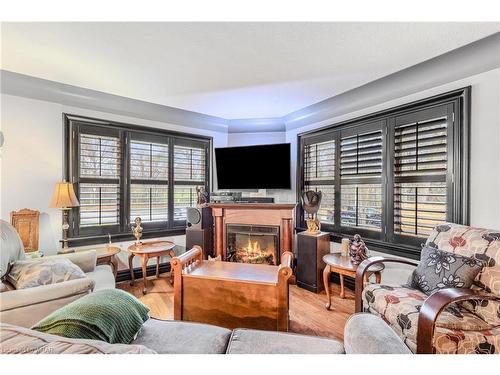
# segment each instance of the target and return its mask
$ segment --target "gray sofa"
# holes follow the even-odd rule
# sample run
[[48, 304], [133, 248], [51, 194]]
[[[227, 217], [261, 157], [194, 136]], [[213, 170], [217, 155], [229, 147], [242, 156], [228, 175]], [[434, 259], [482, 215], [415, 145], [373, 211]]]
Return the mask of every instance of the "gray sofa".
[[137, 338], [130, 345], [110, 344], [100, 341], [90, 340], [68, 339], [6, 324], [0, 323], [0, 354], [18, 354], [22, 353], [41, 354], [47, 353], [56, 354], [86, 354], [90, 353], [115, 354], [121, 353], [130, 354], [286, 354], [412, 354], [390, 327], [379, 318], [370, 314], [353, 314], [345, 325], [344, 343], [331, 339], [289, 333], [239, 329], [231, 330], [210, 325], [180, 321], [166, 321], [150, 319], [145, 323]]
[[[96, 265], [96, 252], [91, 250], [82, 252], [51, 256], [29, 260], [35, 262], [49, 258], [68, 258], [85, 272], [87, 277], [54, 284], [25, 289], [15, 290], [7, 281], [0, 281], [0, 321], [23, 327], [30, 327], [44, 317], [63, 306], [95, 290], [110, 288], [115, 288], [115, 281], [112, 269], [109, 265]], [[0, 220], [0, 280], [8, 273], [10, 265], [17, 260], [24, 260], [25, 256], [22, 242], [14, 227], [4, 220]]]

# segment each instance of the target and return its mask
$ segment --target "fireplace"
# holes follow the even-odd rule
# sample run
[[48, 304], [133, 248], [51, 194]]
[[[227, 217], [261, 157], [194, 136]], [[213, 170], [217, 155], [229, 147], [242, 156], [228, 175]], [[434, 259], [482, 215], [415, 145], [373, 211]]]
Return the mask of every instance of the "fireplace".
[[[214, 221], [214, 243], [215, 255], [220, 257], [224, 260], [228, 260], [229, 250], [228, 242], [229, 238], [228, 233], [229, 226], [260, 228], [266, 228], [262, 234], [275, 234], [275, 246], [276, 254], [273, 261], [278, 265], [281, 260], [281, 255], [283, 252], [292, 251], [293, 228], [294, 227], [293, 220], [295, 204], [255, 203], [213, 203], [209, 205], [212, 210]], [[256, 229], [250, 232], [250, 237], [256, 238]], [[243, 246], [248, 246], [248, 232], [246, 235], [246, 244]], [[270, 233], [265, 231], [270, 227], [274, 228]], [[235, 247], [231, 246], [234, 252]], [[262, 251], [262, 242], [260, 245]]]
[[226, 231], [227, 236], [226, 241], [227, 246], [226, 255], [226, 261], [245, 263], [261, 264], [278, 265], [280, 260], [279, 257], [280, 253], [279, 248], [280, 230], [280, 226], [262, 225], [227, 224]]

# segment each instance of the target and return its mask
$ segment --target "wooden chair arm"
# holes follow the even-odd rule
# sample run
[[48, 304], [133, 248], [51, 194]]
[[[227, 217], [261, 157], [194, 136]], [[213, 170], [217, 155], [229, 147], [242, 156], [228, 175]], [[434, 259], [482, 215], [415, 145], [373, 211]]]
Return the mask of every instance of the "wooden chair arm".
[[192, 249], [176, 257], [172, 258], [170, 262], [171, 266], [171, 269], [174, 273], [174, 320], [182, 320], [182, 272], [184, 268], [187, 268], [197, 263], [201, 263], [203, 259], [203, 254], [201, 246], [194, 245]]
[[194, 245], [192, 249], [178, 256], [172, 258], [170, 263], [172, 267], [177, 267], [180, 265], [181, 268], [186, 264], [196, 259], [202, 260], [202, 249], [199, 245]]
[[471, 300], [495, 300], [500, 301], [500, 297], [491, 294], [487, 294], [483, 291], [463, 288], [448, 288], [437, 291], [428, 297], [421, 306], [418, 318], [417, 345], [417, 354], [433, 354], [434, 350], [433, 345], [433, 339], [435, 324], [441, 312], [450, 304], [462, 301]]
[[283, 267], [292, 267], [293, 257], [294, 257], [292, 252], [286, 251], [281, 254], [281, 259], [280, 268]]
[[278, 269], [278, 273], [277, 296], [278, 317], [277, 328], [278, 331], [288, 331], [289, 327], [289, 283], [293, 275], [292, 265], [293, 261], [293, 253], [287, 251], [281, 254], [281, 262]]
[[378, 256], [366, 259], [358, 265], [356, 272], [355, 283], [355, 312], [362, 312], [363, 307], [362, 302], [362, 294], [364, 287], [365, 274], [367, 273], [370, 267], [376, 264], [383, 263], [400, 263], [415, 266], [419, 265], [415, 262], [410, 260], [395, 258], [389, 258]]

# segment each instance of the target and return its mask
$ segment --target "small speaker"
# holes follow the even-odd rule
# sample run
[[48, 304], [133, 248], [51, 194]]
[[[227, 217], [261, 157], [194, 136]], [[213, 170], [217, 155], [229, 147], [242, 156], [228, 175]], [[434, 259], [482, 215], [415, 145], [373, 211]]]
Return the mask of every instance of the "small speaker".
[[187, 227], [199, 229], [211, 229], [213, 220], [212, 217], [212, 211], [210, 207], [204, 207], [200, 208], [194, 207], [188, 207], [186, 214]]

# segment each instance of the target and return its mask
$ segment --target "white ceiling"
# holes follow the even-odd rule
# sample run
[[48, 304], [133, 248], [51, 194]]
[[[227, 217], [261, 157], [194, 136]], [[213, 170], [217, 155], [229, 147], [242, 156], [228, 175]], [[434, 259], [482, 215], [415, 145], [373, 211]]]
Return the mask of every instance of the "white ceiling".
[[291, 112], [431, 58], [500, 31], [500, 23], [110, 23], [2, 23], [2, 69], [109, 93], [231, 119], [281, 117]]

